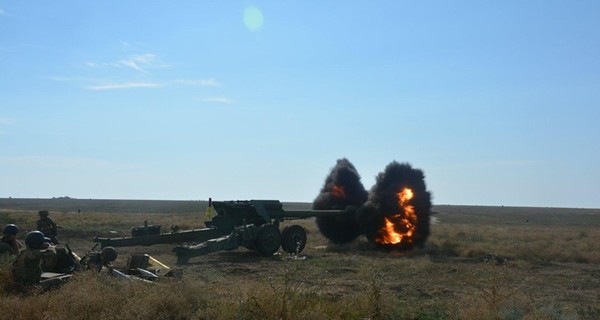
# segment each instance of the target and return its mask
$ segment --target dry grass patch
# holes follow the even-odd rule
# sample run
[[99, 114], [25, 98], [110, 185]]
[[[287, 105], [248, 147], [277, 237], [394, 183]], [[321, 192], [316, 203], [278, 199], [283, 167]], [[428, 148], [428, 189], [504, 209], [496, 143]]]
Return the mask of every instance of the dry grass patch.
[[[319, 233], [312, 220], [298, 221], [307, 229], [308, 241], [305, 251], [295, 258], [283, 254], [266, 258], [242, 248], [191, 259], [189, 264], [181, 267], [184, 273], [182, 280], [162, 279], [153, 284], [124, 282], [88, 273], [79, 274], [68, 284], [52, 292], [23, 295], [0, 289], [0, 310], [17, 310], [12, 314], [0, 312], [0, 319], [129, 319], [454, 319], [600, 319], [600, 218], [600, 212], [549, 210], [549, 217], [540, 209], [520, 208], [462, 207], [438, 216], [440, 223], [432, 226], [430, 239], [425, 248], [406, 253], [380, 251], [362, 238], [343, 246], [330, 245]], [[145, 219], [151, 224], [178, 225], [184, 229], [201, 227], [204, 219], [201, 215], [88, 213], [84, 216], [71, 212], [53, 216], [64, 228], [58, 238], [69, 236], [73, 247], [86, 249], [92, 246], [90, 233], [115, 231], [120, 235], [129, 235], [131, 226], [140, 226]], [[173, 266], [176, 258], [171, 254], [172, 244], [148, 247], [119, 248], [118, 266], [124, 266], [128, 253], [148, 253]], [[0, 211], [0, 222], [19, 221], [25, 225], [34, 225], [38, 215], [34, 212]], [[9, 278], [9, 262], [4, 262], [0, 267], [0, 282]]]

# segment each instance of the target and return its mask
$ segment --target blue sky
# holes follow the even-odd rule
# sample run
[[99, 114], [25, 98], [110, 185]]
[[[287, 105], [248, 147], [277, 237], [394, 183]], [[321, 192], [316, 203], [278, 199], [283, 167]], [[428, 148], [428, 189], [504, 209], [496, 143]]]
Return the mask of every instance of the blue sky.
[[423, 170], [435, 204], [547, 206], [600, 208], [600, 1], [197, 1], [0, 1], [0, 197], [59, 197], [127, 199], [277, 199], [287, 201], [312, 201], [337, 158], [346, 157], [356, 166], [367, 189], [373, 185], [375, 176], [391, 161], [407, 162]]

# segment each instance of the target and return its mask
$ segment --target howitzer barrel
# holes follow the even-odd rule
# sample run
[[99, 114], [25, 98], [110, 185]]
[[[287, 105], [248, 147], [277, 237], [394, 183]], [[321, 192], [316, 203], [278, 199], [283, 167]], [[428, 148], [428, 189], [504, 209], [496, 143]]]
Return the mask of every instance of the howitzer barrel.
[[348, 211], [342, 210], [286, 210], [282, 212], [284, 213], [279, 212], [275, 212], [271, 215], [274, 218], [293, 219], [297, 218], [299, 219], [315, 217], [337, 217], [347, 212]]
[[215, 224], [227, 221], [235, 221], [234, 225], [253, 224], [258, 224], [275, 220], [281, 220], [298, 219], [314, 217], [336, 217], [349, 212], [348, 210], [284, 210], [281, 202], [277, 200], [251, 200], [247, 201], [214, 201], [212, 202], [218, 214], [218, 218], [215, 220]]

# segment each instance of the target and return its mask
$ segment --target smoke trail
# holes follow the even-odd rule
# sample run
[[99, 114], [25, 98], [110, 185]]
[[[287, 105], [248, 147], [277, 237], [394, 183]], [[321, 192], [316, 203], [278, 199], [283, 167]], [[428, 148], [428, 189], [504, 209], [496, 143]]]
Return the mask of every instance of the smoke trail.
[[357, 219], [368, 240], [383, 247], [404, 250], [409, 250], [415, 246], [422, 247], [429, 234], [429, 218], [431, 207], [431, 195], [426, 189], [423, 172], [417, 169], [413, 169], [409, 163], [400, 163], [393, 161], [376, 178], [376, 183], [370, 191], [367, 202], [357, 213]]
[[[367, 199], [368, 193], [360, 181], [360, 177], [355, 168], [347, 159], [343, 158], [338, 160], [335, 166], [327, 177], [325, 183], [316, 199], [313, 202], [312, 208], [316, 210], [345, 210], [350, 206], [355, 208], [361, 206]], [[360, 235], [361, 231], [355, 217], [355, 210], [349, 210], [346, 214], [336, 217], [317, 217], [316, 222], [321, 233], [332, 242], [338, 244], [349, 242], [355, 239]]]

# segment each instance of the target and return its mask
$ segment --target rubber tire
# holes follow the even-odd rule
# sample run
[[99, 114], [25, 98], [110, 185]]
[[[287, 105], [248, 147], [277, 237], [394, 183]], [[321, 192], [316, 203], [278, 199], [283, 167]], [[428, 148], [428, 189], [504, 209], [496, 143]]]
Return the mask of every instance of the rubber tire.
[[290, 254], [297, 254], [303, 251], [306, 245], [307, 239], [307, 235], [305, 230], [302, 226], [298, 225], [292, 225], [284, 228], [282, 234], [282, 249], [286, 252]]
[[255, 247], [258, 252], [264, 256], [271, 256], [278, 251], [281, 245], [281, 234], [279, 230], [275, 225], [271, 224], [265, 224], [259, 228], [257, 237], [255, 241]]

